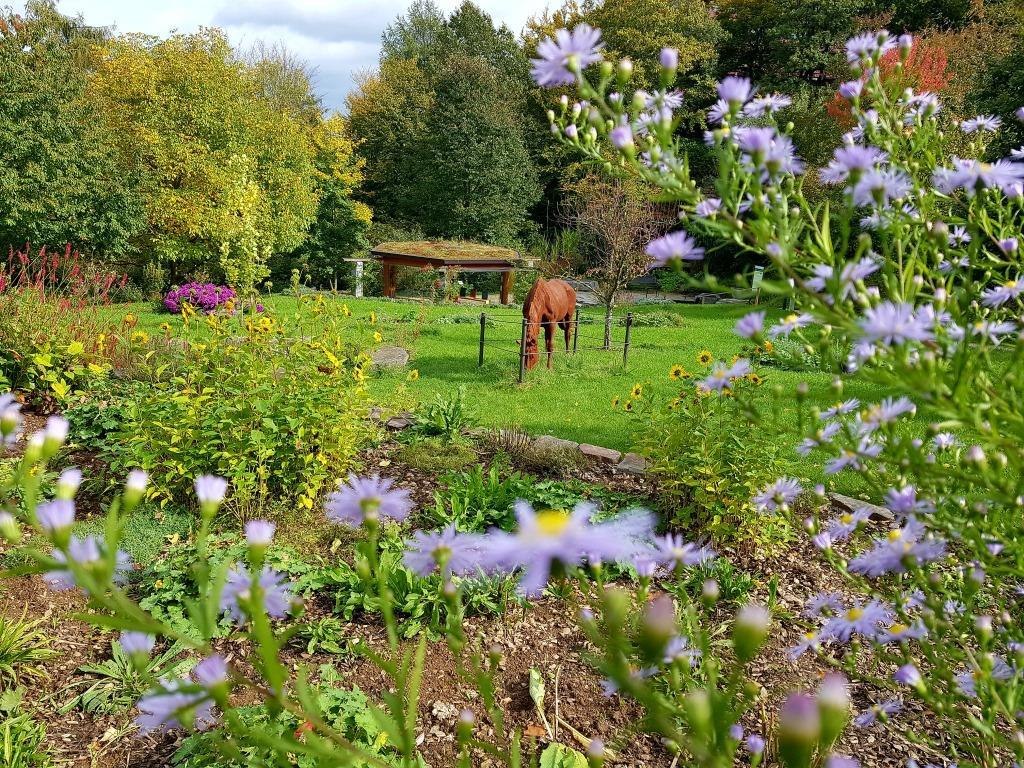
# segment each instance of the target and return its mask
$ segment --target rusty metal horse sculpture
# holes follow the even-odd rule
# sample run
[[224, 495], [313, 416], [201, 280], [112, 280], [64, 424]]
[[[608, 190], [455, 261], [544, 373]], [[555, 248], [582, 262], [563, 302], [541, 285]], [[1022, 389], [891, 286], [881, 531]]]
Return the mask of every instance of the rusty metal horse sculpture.
[[523, 315], [527, 322], [525, 357], [527, 369], [535, 368], [539, 358], [538, 341], [540, 329], [544, 328], [547, 354], [547, 368], [552, 368], [553, 340], [556, 325], [564, 329], [566, 351], [569, 350], [577, 297], [574, 289], [566, 281], [555, 279], [549, 281], [539, 277], [529, 291], [523, 305]]

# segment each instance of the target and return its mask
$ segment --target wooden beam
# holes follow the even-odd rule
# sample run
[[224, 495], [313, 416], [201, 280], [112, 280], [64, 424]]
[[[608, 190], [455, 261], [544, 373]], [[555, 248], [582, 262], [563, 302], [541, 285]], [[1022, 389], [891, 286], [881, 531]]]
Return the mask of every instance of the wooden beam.
[[382, 265], [382, 275], [383, 293], [385, 297], [394, 298], [396, 293], [395, 274], [395, 265], [385, 262]]
[[510, 271], [506, 271], [502, 273], [501, 282], [501, 287], [500, 300], [501, 304], [505, 305], [509, 303], [510, 291], [512, 286], [514, 273]]

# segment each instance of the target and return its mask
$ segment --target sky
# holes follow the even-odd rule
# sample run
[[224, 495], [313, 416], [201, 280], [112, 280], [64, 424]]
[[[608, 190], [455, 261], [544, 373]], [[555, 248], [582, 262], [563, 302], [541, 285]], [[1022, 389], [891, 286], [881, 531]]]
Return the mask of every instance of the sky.
[[[407, 0], [58, 0], [58, 6], [63, 13], [82, 16], [92, 26], [112, 26], [118, 31], [165, 35], [172, 31], [191, 32], [201, 26], [222, 27], [236, 45], [245, 46], [259, 40], [269, 43], [279, 42], [312, 65], [316, 74], [316, 86], [327, 109], [343, 110], [345, 95], [353, 86], [354, 73], [375, 68], [378, 60], [380, 35], [386, 26], [407, 7]], [[551, 5], [557, 0], [475, 0], [498, 24], [505, 23], [516, 33], [520, 32], [527, 18]], [[449, 11], [457, 7], [462, 0], [434, 0], [438, 6]]]

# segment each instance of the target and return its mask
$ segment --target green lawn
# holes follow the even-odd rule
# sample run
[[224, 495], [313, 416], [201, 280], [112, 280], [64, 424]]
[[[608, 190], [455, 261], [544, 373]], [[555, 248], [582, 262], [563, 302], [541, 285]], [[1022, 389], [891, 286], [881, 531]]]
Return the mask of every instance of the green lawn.
[[[521, 314], [517, 308], [448, 305], [437, 306], [398, 301], [342, 298], [352, 311], [353, 332], [366, 339], [372, 312], [387, 343], [408, 347], [420, 379], [408, 382], [406, 371], [376, 373], [369, 386], [378, 401], [399, 406], [432, 400], [436, 395], [449, 396], [460, 387], [465, 387], [466, 401], [481, 424], [498, 427], [518, 424], [532, 434], [548, 434], [628, 451], [633, 446], [645, 420], [611, 407], [614, 396], [625, 397], [636, 382], [644, 385], [645, 396], [663, 404], [682, 387], [668, 378], [669, 369], [677, 363], [696, 374], [705, 369], [696, 360], [699, 351], [708, 349], [718, 358], [729, 359], [740, 351], [743, 341], [732, 333], [733, 324], [751, 308], [743, 305], [646, 305], [629, 308], [636, 315], [671, 312], [682, 318], [681, 326], [649, 327], [638, 323], [633, 329], [629, 365], [623, 366], [621, 345], [625, 328], [616, 323], [613, 334], [617, 350], [609, 351], [593, 348], [601, 343], [601, 309], [584, 310], [583, 316], [594, 322], [581, 325], [579, 351], [574, 355], [557, 354], [552, 371], [540, 366], [529, 372], [523, 385], [517, 383]], [[765, 398], [774, 384], [791, 394], [799, 382], [808, 382], [811, 400], [825, 405], [834, 399], [830, 389], [831, 375], [817, 371], [797, 372], [763, 368]], [[133, 305], [128, 310], [139, 314], [140, 326], [155, 332], [162, 322], [181, 323], [177, 318], [155, 311], [151, 305]], [[886, 394], [853, 378], [846, 385], [843, 397], [859, 397], [863, 402], [876, 401]], [[793, 443], [796, 418], [791, 402], [777, 414], [780, 438]], [[819, 462], [800, 459], [794, 452], [791, 472], [803, 477], [818, 477]], [[478, 368], [479, 316], [483, 310], [494, 323], [486, 328], [485, 364]], [[266, 303], [278, 312], [287, 312], [294, 306], [295, 298], [274, 295]], [[454, 316], [466, 318], [466, 323], [442, 322]]]

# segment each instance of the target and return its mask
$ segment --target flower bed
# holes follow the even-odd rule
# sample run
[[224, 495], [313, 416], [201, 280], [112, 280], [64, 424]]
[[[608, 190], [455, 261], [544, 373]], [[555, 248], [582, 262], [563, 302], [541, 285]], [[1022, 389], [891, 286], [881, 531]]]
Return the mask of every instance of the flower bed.
[[181, 313], [183, 306], [187, 304], [198, 311], [211, 312], [224, 305], [235, 300], [237, 295], [233, 289], [228, 286], [220, 286], [210, 283], [190, 282], [171, 290], [164, 298], [163, 305], [169, 311], [176, 314]]

